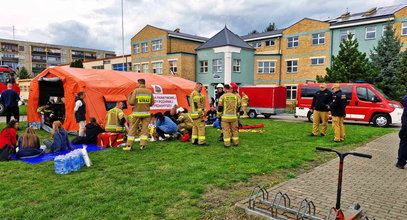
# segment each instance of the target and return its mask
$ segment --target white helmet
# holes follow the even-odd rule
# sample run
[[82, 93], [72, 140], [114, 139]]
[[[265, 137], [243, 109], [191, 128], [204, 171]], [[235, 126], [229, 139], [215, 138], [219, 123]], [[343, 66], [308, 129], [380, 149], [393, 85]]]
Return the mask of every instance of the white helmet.
[[177, 113], [184, 112], [184, 108], [181, 107], [176, 110]]
[[218, 88], [224, 88], [224, 86], [220, 83], [215, 87]]

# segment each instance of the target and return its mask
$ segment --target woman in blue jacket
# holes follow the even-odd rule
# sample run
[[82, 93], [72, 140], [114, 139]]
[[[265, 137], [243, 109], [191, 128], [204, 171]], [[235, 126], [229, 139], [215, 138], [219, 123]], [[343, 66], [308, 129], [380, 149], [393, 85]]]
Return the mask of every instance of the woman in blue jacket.
[[52, 142], [48, 140], [44, 140], [44, 143], [47, 147], [47, 151], [51, 151], [54, 153], [58, 153], [61, 151], [70, 149], [70, 150], [74, 149], [74, 148], [70, 146], [67, 132], [65, 130], [62, 126], [62, 123], [59, 121], [54, 121], [53, 124], [53, 129], [52, 134], [53, 142]]
[[159, 112], [154, 115], [154, 118], [156, 118], [156, 132], [160, 138], [165, 139], [165, 134], [173, 135], [173, 134], [177, 133], [178, 129], [178, 126], [168, 117]]

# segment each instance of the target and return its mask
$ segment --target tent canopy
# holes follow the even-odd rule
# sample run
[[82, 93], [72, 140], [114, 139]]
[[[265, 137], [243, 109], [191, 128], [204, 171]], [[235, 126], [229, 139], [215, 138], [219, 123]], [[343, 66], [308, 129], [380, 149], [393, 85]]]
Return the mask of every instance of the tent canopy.
[[[28, 123], [41, 121], [40, 115], [35, 111], [39, 106], [43, 105], [48, 101], [50, 96], [64, 97], [65, 101], [64, 109], [65, 113], [64, 128], [70, 131], [74, 131], [78, 130], [78, 126], [75, 120], [74, 115], [75, 98], [78, 92], [85, 92], [86, 96], [84, 100], [86, 104], [87, 119], [94, 116], [98, 122], [104, 124], [105, 115], [113, 102], [121, 101], [125, 101], [127, 108], [123, 110], [129, 115], [132, 109], [127, 102], [127, 98], [134, 89], [138, 87], [137, 80], [143, 77], [146, 81], [146, 87], [153, 92], [155, 100], [155, 104], [152, 108], [152, 112], [162, 112], [171, 109], [174, 104], [190, 109], [188, 99], [195, 86], [195, 82], [178, 77], [158, 75], [149, 73], [145, 73], [125, 72], [109, 70], [89, 69], [62, 67], [49, 67], [31, 81], [30, 88], [28, 111]], [[207, 97], [205, 88], [203, 94]], [[208, 100], [206, 100], [208, 109], [209, 105]]]

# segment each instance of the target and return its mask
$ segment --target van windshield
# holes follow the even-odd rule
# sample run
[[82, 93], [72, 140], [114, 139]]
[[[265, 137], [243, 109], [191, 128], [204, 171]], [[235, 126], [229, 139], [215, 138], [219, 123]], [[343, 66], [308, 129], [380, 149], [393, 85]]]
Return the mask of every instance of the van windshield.
[[383, 91], [378, 88], [374, 86], [372, 86], [374, 90], [375, 90], [383, 97], [388, 100], [390, 100], [390, 99]]

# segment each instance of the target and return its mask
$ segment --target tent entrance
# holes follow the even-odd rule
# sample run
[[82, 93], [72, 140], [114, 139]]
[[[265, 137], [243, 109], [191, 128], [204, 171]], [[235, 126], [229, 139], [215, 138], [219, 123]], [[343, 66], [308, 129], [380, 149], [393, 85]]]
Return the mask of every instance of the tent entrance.
[[64, 121], [65, 117], [64, 89], [62, 81], [59, 77], [51, 78], [45, 78], [43, 77], [38, 79], [39, 85], [39, 101], [38, 106], [44, 106], [48, 104], [52, 113], [44, 114], [44, 123], [51, 126], [54, 121], [58, 120], [62, 122]]

